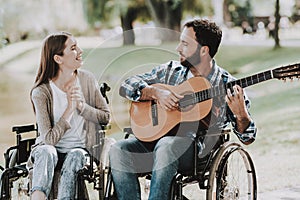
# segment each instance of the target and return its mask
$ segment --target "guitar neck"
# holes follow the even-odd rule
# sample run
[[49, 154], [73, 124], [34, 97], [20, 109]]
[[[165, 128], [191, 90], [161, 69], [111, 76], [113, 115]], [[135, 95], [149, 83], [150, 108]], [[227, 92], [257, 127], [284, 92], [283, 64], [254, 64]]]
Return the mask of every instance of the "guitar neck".
[[194, 94], [186, 95], [180, 102], [180, 107], [184, 107], [210, 99], [219, 96], [224, 96], [226, 93], [227, 89], [229, 89], [232, 91], [234, 90], [232, 89], [234, 85], [238, 85], [242, 87], [243, 88], [274, 78], [272, 69], [267, 71], [263, 72], [240, 79], [232, 81], [224, 85], [218, 86], [213, 87], [208, 89], [193, 93]]
[[255, 84], [263, 82], [267, 80], [274, 79], [272, 70], [268, 70], [268, 71], [263, 72], [253, 75], [240, 79], [227, 83], [225, 87], [227, 88], [225, 89], [232, 89], [232, 88], [234, 85], [238, 85], [242, 87], [243, 88], [247, 88], [245, 87], [251, 86]]
[[274, 78], [273, 76], [273, 72], [272, 70], [268, 70], [268, 71], [263, 72], [253, 75], [247, 77], [232, 81], [224, 85], [212, 87], [212, 88], [195, 93], [197, 94], [195, 95], [200, 97], [199, 99], [198, 97], [199, 102], [218, 96], [221, 96], [226, 94], [227, 89], [229, 89], [232, 91], [233, 91], [233, 87], [234, 85], [238, 85], [242, 87], [243, 88], [257, 84]]
[[238, 85], [243, 88], [257, 84], [274, 78], [272, 70], [269, 70], [256, 74], [243, 78], [232, 81], [226, 84], [221, 86], [217, 86], [210, 89], [207, 89], [211, 91], [206, 91], [212, 95], [209, 95], [211, 99], [212, 98], [217, 96], [221, 96], [226, 94], [227, 89], [230, 89], [233, 93], [233, 87], [234, 85]]

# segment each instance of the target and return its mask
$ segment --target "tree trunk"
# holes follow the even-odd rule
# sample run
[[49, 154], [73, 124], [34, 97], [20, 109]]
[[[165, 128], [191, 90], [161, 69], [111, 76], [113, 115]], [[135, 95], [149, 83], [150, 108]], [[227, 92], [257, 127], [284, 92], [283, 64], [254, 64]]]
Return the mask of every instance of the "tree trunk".
[[162, 28], [167, 28], [165, 29], [161, 29], [162, 31], [160, 35], [162, 40], [165, 41], [171, 41], [178, 40], [178, 34], [173, 33], [175, 31], [179, 32], [180, 30], [181, 21], [182, 17], [182, 2], [180, 1], [168, 0], [169, 1], [153, 0], [146, 0], [146, 4], [149, 9], [151, 17], [154, 19], [156, 26]]
[[121, 24], [123, 31], [123, 44], [126, 45], [133, 45], [135, 42], [135, 37], [133, 29], [133, 25], [132, 25], [134, 20], [135, 20], [137, 16], [136, 14], [136, 10], [133, 8], [128, 8], [127, 12], [125, 14], [121, 15]]
[[224, 22], [226, 26], [231, 27], [232, 24], [232, 20], [229, 12], [228, 5], [228, 1], [226, 0], [224, 0], [223, 5], [223, 14]]
[[279, 30], [280, 16], [280, 9], [279, 0], [276, 0], [275, 11], [275, 23], [274, 36], [275, 44], [274, 48], [277, 49], [275, 48], [280, 48]]

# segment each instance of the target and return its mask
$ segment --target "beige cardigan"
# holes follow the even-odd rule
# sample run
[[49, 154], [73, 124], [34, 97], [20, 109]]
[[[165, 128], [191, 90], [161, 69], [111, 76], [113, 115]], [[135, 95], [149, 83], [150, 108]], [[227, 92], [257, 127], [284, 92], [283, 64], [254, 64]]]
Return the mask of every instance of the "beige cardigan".
[[[110, 112], [105, 100], [101, 94], [99, 89], [99, 85], [93, 74], [85, 70], [80, 69], [82, 70], [78, 70], [78, 76], [81, 86], [85, 101], [83, 108], [80, 114], [85, 120], [84, 128], [86, 131], [86, 145], [87, 149], [91, 150], [92, 145], [94, 145], [96, 141], [95, 136], [100, 127], [99, 124], [107, 124], [110, 119]], [[36, 140], [36, 145], [44, 144], [55, 145], [61, 138], [64, 134], [70, 127], [69, 123], [62, 118], [54, 125], [53, 110], [53, 100], [52, 91], [48, 82], [47, 84], [43, 84], [33, 89], [31, 97], [35, 110], [36, 117], [39, 135]]]

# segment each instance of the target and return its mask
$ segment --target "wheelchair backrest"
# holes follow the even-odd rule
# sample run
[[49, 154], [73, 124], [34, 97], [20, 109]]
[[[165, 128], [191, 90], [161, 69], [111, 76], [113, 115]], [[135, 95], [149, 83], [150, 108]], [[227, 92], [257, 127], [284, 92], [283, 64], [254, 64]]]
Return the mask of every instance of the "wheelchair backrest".
[[[36, 138], [37, 134], [37, 130], [33, 124], [31, 125], [14, 126], [12, 129], [12, 131], [16, 133], [17, 141], [16, 150], [17, 148], [17, 153], [16, 162], [18, 165], [23, 163], [27, 161], [30, 155], [32, 145], [36, 144], [35, 143]], [[23, 138], [23, 137], [25, 133], [33, 133], [36, 135], [27, 138]]]

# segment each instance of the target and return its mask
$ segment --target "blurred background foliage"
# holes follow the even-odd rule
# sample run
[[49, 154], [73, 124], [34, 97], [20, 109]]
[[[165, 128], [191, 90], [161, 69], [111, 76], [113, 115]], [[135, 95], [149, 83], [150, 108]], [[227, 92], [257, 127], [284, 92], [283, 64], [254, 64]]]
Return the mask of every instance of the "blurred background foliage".
[[[263, 1], [255, 0], [99, 0], [64, 0], [63, 5], [61, 0], [25, 0], [0, 0], [0, 47], [17, 41], [35, 38], [41, 38], [50, 33], [59, 30], [67, 30], [76, 35], [99, 35], [102, 30], [107, 29], [116, 29], [116, 31], [123, 32], [123, 44], [134, 44], [135, 36], [133, 31], [126, 31], [131, 30], [140, 25], [149, 25], [179, 31], [183, 21], [193, 17], [204, 17], [213, 19], [220, 25], [228, 28], [241, 27], [244, 34], [252, 34], [256, 32], [259, 27], [259, 22], [262, 22], [265, 28], [272, 27], [276, 28], [276, 26], [267, 26], [271, 23], [280, 23], [280, 19], [287, 18], [289, 23], [297, 24], [300, 14], [300, 0], [287, 0], [279, 2], [279, 0], [267, 0]], [[177, 40], [171, 35], [167, 35], [160, 39], [164, 41]], [[275, 29], [271, 35], [276, 37], [278, 30]]]

